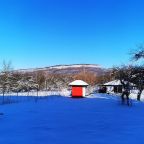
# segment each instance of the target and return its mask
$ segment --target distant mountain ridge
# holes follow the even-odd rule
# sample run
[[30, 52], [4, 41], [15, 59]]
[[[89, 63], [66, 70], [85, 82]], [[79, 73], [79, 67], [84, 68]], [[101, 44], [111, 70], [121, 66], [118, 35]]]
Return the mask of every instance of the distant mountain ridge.
[[81, 72], [84, 71], [98, 74], [99, 75], [106, 71], [106, 69], [101, 67], [100, 65], [96, 64], [73, 64], [71, 65], [58, 65], [52, 66], [41, 68], [35, 68], [25, 69], [15, 70], [16, 72], [27, 73], [31, 73], [39, 71], [43, 71], [52, 74], [50, 73], [61, 74], [76, 74]]

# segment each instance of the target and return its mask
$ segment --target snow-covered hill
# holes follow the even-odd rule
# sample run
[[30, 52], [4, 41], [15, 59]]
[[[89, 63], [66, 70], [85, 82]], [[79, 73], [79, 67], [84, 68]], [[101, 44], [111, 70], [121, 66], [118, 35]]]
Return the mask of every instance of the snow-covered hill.
[[24, 73], [29, 72], [29, 73], [37, 71], [44, 71], [49, 73], [64, 74], [73, 74], [78, 73], [85, 70], [86, 71], [93, 72], [97, 74], [100, 74], [106, 70], [107, 69], [102, 68], [100, 65], [94, 64], [75, 64], [71, 65], [59, 65], [46, 67], [42, 68], [38, 68], [24, 69], [16, 70], [16, 72], [20, 72]]

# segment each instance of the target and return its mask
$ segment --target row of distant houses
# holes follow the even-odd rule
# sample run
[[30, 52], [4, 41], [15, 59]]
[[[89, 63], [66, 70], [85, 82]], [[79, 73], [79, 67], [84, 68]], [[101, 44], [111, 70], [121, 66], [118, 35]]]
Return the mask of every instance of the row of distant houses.
[[[123, 86], [120, 80], [113, 80], [115, 81], [111, 81], [102, 85], [100, 85], [100, 90], [103, 89], [104, 91], [104, 93], [122, 93], [123, 89]], [[136, 87], [132, 82], [130, 85], [130, 89], [132, 90], [136, 89]]]
[[121, 80], [113, 80], [115, 81], [111, 81], [102, 85], [99, 86], [99, 92], [102, 93], [122, 93], [122, 85], [120, 81]]
[[[98, 92], [101, 93], [122, 93], [123, 88], [122, 86], [122, 82], [121, 84], [120, 80], [116, 80], [109, 82], [102, 85], [99, 85]], [[71, 93], [72, 97], [82, 97], [86, 96], [86, 89], [89, 84], [81, 80], [77, 80], [73, 82], [68, 85], [72, 87], [72, 89]], [[132, 83], [131, 85], [132, 89], [135, 89], [136, 88]]]

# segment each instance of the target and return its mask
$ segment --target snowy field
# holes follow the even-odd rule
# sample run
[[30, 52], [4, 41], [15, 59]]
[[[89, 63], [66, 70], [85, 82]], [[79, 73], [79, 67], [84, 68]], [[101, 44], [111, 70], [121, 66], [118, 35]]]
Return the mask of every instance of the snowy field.
[[0, 144], [137, 144], [135, 143], [142, 144], [144, 143], [143, 133], [144, 131], [144, 104], [140, 102], [133, 101], [131, 107], [126, 106], [120, 104], [120, 99], [114, 96], [103, 94], [96, 94], [87, 98], [73, 99], [73, 98], [58, 96], [52, 96], [40, 98], [37, 102], [33, 101], [33, 97], [29, 97], [29, 101], [25, 96], [25, 101], [17, 103], [8, 104], [0, 105], [0, 113], [3, 113], [5, 115], [0, 115]]

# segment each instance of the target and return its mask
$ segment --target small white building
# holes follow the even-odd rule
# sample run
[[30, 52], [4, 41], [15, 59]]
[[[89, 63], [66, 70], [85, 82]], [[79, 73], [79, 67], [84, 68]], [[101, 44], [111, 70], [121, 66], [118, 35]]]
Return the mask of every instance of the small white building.
[[[111, 81], [109, 82], [104, 84], [103, 87], [104, 85], [107, 89], [107, 92], [110, 93], [114, 93], [112, 92], [117, 93], [122, 93], [123, 87], [123, 86], [120, 80], [113, 80], [115, 81]], [[130, 85], [131, 89], [135, 89], [136, 88], [134, 84], [132, 83], [130, 83]]]
[[81, 80], [76, 80], [72, 82], [68, 85], [71, 86], [72, 86], [72, 97], [82, 97], [86, 96], [86, 88], [89, 84]]
[[113, 80], [115, 81], [111, 81], [109, 82], [104, 84], [105, 87], [106, 85], [107, 91], [108, 92], [112, 93], [110, 92], [121, 93], [122, 91], [122, 82], [121, 84], [120, 80]]

